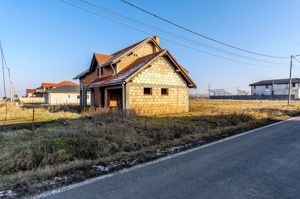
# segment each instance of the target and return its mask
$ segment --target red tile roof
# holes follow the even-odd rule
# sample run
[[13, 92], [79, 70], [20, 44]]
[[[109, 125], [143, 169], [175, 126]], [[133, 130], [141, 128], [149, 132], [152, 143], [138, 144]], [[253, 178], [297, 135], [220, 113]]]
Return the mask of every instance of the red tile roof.
[[97, 79], [94, 81], [88, 86], [89, 88], [106, 86], [115, 85], [121, 84], [126, 81], [131, 77], [137, 72], [145, 66], [151, 64], [151, 62], [161, 56], [167, 56], [177, 69], [179, 74], [184, 78], [187, 83], [189, 88], [196, 88], [196, 85], [191, 79], [188, 75], [185, 69], [180, 65], [178, 63], [172, 55], [166, 50], [161, 50], [163, 51], [156, 52], [146, 56], [138, 58], [138, 59], [118, 73], [114, 76], [113, 76]]
[[[166, 50], [162, 50], [157, 42], [154, 37], [150, 37], [125, 48], [110, 55], [100, 54], [94, 54], [95, 58], [99, 65], [104, 66], [117, 63], [122, 57], [127, 55], [133, 51], [136, 48], [144, 43], [153, 42], [158, 48], [158, 52], [139, 58], [134, 62], [118, 73], [114, 76], [103, 78], [98, 78], [93, 81], [88, 87], [90, 88], [104, 86], [120, 84], [128, 79], [135, 73], [141, 69], [151, 61], [159, 56], [163, 56], [163, 55], [167, 56], [169, 60], [173, 63], [176, 70], [185, 80], [189, 88], [196, 88], [196, 84], [192, 81], [188, 74], [188, 71], [176, 61], [174, 57]], [[94, 57], [89, 69], [77, 75], [74, 79], [84, 78], [85, 76], [93, 71], [94, 63], [93, 65]]]
[[95, 53], [95, 57], [98, 63], [103, 64], [105, 63], [113, 57], [112, 55], [108, 55], [99, 53]]
[[[106, 66], [111, 64], [112, 63], [117, 61], [122, 57], [128, 53], [136, 47], [145, 42], [152, 41], [156, 44], [160, 51], [161, 49], [159, 45], [158, 45], [153, 37], [149, 37], [145, 39], [127, 47], [114, 53], [110, 55], [102, 54], [100, 53], [96, 53], [94, 54], [97, 61], [99, 65]], [[91, 72], [91, 68], [89, 69], [84, 71], [75, 77], [74, 78], [74, 79], [78, 79], [85, 76]]]
[[57, 85], [57, 83], [55, 83], [43, 82], [41, 85], [41, 87], [45, 88], [56, 87]]
[[[101, 54], [99, 53], [95, 53], [96, 58], [99, 64], [104, 65], [102, 66], [107, 65], [108, 65], [114, 61], [115, 60], [116, 60], [121, 57], [128, 52], [143, 42], [150, 39], [151, 38], [146, 38], [148, 39], [145, 39], [141, 41], [127, 47], [114, 53], [110, 55]], [[99, 58], [100, 58], [101, 55], [101, 57], [103, 61], [105, 60], [105, 62], [102, 62], [100, 59], [98, 61], [97, 55], [100, 55]]]
[[55, 83], [43, 82], [41, 85], [41, 87], [46, 88], [50, 88], [62, 86], [80, 86], [76, 83], [71, 81], [61, 81], [63, 82]]
[[159, 55], [165, 51], [161, 51], [159, 52], [153, 53], [149, 55], [139, 58], [127, 67], [125, 68], [114, 76], [107, 77], [103, 78], [97, 79], [91, 83], [89, 87], [92, 88], [92, 87], [103, 86], [119, 84], [123, 82], [137, 71], [143, 67], [145, 65], [151, 61]]
[[61, 81], [63, 82], [59, 82], [58, 85], [59, 86], [78, 86], [80, 85], [76, 83], [71, 81]]
[[30, 93], [34, 93], [35, 91], [35, 89], [26, 89], [26, 93], [29, 94]]

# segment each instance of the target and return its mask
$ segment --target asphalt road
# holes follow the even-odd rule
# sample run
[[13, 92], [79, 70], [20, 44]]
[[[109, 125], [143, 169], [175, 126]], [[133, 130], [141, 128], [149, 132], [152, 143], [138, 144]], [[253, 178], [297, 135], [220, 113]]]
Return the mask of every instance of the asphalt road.
[[292, 120], [231, 139], [215, 144], [172, 158], [126, 172], [85, 185], [48, 196], [47, 199], [61, 199], [65, 198], [80, 199], [88, 198], [117, 199], [121, 198], [132, 199], [138, 198], [139, 199], [180, 198], [184, 199], [195, 198], [228, 198], [232, 199], [237, 198], [300, 198], [300, 118], [296, 118]]

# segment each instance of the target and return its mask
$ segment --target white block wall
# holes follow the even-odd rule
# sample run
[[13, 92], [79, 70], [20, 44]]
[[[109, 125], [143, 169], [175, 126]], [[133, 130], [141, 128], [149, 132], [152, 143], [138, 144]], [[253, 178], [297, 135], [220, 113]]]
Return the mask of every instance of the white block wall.
[[45, 95], [45, 102], [48, 104], [79, 104], [80, 102], [80, 97], [79, 93], [49, 93]]
[[[273, 95], [288, 95], [288, 84], [275, 84], [273, 85], [267, 85], [269, 86], [263, 85], [255, 86], [251, 86], [251, 95], [272, 95], [272, 91], [273, 91]], [[299, 99], [300, 97], [300, 84], [295, 84], [295, 87], [292, 87], [292, 95], [295, 95], [295, 98]]]

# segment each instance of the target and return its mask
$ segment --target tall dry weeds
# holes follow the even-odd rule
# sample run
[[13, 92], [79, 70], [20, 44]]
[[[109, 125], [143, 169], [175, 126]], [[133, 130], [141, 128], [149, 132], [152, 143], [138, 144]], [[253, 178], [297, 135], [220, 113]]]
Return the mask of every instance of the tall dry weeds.
[[[28, 179], [45, 178], [55, 175], [59, 172], [80, 167], [97, 162], [104, 162], [108, 159], [117, 159], [121, 157], [125, 157], [138, 152], [144, 153], [155, 148], [164, 148], [199, 141], [208, 141], [227, 136], [271, 122], [287, 118], [300, 113], [298, 104], [291, 107], [284, 106], [282, 103], [265, 102], [267, 103], [255, 102], [219, 101], [201, 100], [193, 100], [191, 103], [191, 112], [181, 114], [152, 117], [140, 117], [132, 115], [129, 117], [124, 117], [120, 112], [111, 112], [107, 110], [95, 111], [90, 110], [83, 118], [51, 123], [39, 128], [34, 132], [25, 129], [0, 131], [0, 187], [6, 185], [11, 185], [16, 177], [20, 180], [20, 174], [24, 175]], [[37, 171], [37, 174], [29, 176]]]

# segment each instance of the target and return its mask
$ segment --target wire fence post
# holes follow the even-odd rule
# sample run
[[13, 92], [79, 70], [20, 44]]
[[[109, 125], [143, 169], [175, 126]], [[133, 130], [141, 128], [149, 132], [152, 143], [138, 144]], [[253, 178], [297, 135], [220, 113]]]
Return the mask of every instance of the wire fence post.
[[288, 104], [289, 106], [291, 102], [291, 98], [292, 86], [292, 61], [293, 57], [291, 54], [290, 59], [290, 69], [289, 78], [288, 93]]

